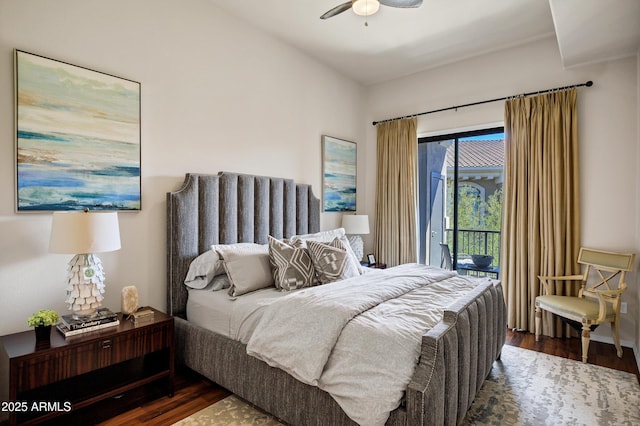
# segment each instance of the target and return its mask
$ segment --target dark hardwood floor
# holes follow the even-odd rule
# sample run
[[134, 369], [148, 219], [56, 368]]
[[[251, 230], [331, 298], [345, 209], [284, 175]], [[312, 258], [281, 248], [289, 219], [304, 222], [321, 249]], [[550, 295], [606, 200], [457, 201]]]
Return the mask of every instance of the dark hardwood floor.
[[[581, 360], [581, 338], [553, 338], [542, 336], [539, 342], [535, 342], [535, 334], [527, 332], [521, 332], [508, 330], [506, 344], [518, 347], [574, 360]], [[623, 358], [618, 358], [616, 354], [616, 350], [614, 345], [600, 342], [591, 341], [588, 354], [588, 363], [635, 374], [640, 383], [640, 376], [632, 348], [623, 347]]]
[[171, 425], [208, 406], [232, 394], [230, 392], [191, 370], [180, 369], [176, 371], [175, 392], [173, 397], [164, 396], [143, 404], [99, 424], [103, 426], [130, 425], [143, 425], [166, 426]]
[[[164, 397], [149, 402], [99, 424], [106, 426], [152, 424], [159, 426], [170, 425], [230, 395], [228, 391], [195, 373], [187, 371], [180, 371], [176, 377], [176, 392], [172, 398]], [[514, 346], [570, 359], [579, 360], [581, 355], [581, 343], [579, 338], [561, 339], [544, 337], [537, 343], [532, 333], [507, 330], [507, 344]], [[589, 363], [635, 374], [640, 382], [640, 376], [632, 349], [624, 348], [622, 359], [617, 358], [614, 345], [596, 342], [591, 342], [589, 353]]]

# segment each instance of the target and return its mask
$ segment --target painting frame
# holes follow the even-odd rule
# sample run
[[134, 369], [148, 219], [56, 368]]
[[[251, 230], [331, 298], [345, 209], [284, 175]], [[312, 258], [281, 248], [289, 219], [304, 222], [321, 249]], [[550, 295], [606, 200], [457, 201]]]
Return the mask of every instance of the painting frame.
[[16, 213], [79, 210], [140, 211], [142, 207], [141, 146], [141, 84], [135, 81], [14, 48], [15, 152], [15, 209]]
[[322, 135], [322, 207], [324, 212], [355, 212], [357, 207], [356, 202], [357, 196], [357, 143], [326, 135]]

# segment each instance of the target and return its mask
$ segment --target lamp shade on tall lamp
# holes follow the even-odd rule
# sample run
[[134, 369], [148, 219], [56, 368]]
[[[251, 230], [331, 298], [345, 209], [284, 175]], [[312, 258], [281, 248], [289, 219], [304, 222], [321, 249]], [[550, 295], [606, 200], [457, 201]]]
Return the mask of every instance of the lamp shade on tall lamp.
[[49, 249], [50, 253], [75, 254], [68, 264], [67, 297], [66, 304], [78, 316], [91, 316], [101, 304], [105, 290], [104, 273], [101, 261], [95, 253], [114, 251], [121, 248], [117, 212], [103, 212], [75, 211], [73, 212], [54, 212], [53, 217]]
[[345, 233], [348, 234], [348, 240], [358, 260], [362, 260], [363, 256], [364, 256], [363, 241], [360, 235], [365, 235], [370, 233], [368, 215], [343, 215], [342, 220], [342, 226], [345, 230]]

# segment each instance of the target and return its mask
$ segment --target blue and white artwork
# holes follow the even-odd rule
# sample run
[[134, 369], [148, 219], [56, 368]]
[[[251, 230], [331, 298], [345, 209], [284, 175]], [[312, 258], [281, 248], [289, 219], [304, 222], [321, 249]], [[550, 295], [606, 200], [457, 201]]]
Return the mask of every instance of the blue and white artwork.
[[139, 83], [21, 51], [15, 50], [17, 133], [16, 137], [17, 169], [17, 211], [80, 210], [86, 208], [93, 210], [141, 210], [140, 139], [140, 87]]
[[356, 211], [356, 149], [357, 145], [355, 143], [334, 138], [329, 136], [322, 136], [323, 154], [323, 210], [329, 212]]

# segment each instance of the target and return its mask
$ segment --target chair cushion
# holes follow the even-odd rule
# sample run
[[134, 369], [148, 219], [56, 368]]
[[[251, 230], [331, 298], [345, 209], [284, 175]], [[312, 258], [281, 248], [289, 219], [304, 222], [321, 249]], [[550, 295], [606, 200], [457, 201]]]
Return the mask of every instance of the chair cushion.
[[[563, 316], [584, 318], [590, 320], [597, 320], [599, 312], [599, 302], [590, 299], [566, 296], [550, 295], [545, 295], [536, 297], [536, 305], [542, 309]], [[614, 314], [612, 305], [607, 302], [607, 318], [612, 317]]]

